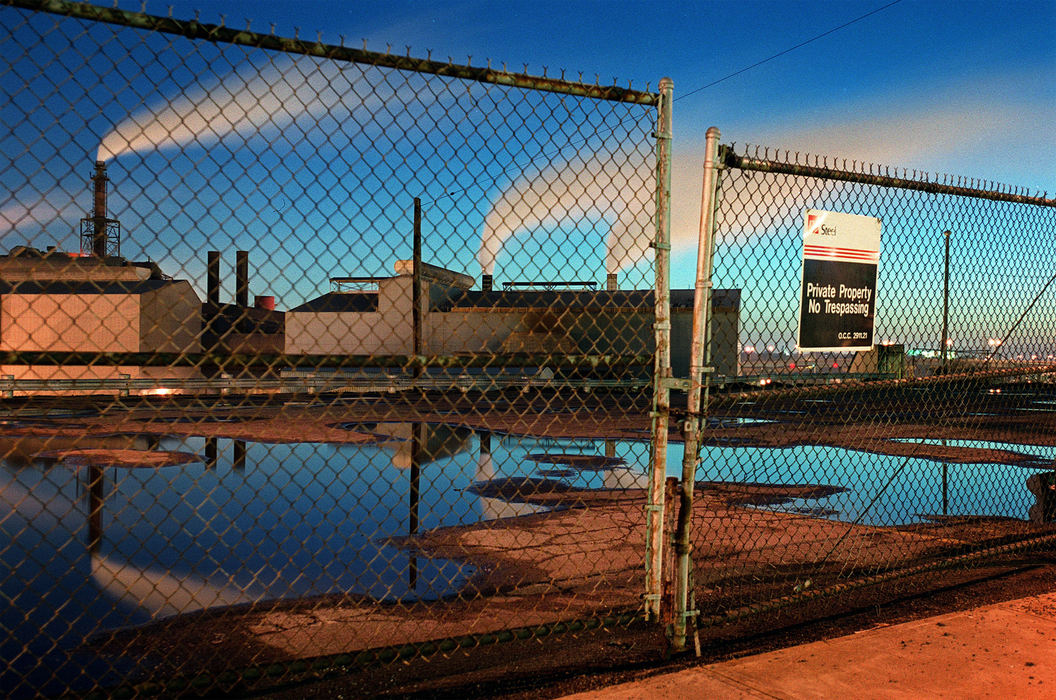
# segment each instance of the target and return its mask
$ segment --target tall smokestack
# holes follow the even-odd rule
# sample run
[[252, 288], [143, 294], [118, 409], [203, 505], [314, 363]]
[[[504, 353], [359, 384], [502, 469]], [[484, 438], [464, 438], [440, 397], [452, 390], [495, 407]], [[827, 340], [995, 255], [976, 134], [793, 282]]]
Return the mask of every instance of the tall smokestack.
[[248, 272], [249, 268], [249, 255], [248, 251], [241, 251], [236, 251], [236, 304], [241, 308], [248, 308], [249, 290]]
[[92, 254], [97, 257], [105, 258], [107, 254], [107, 183], [106, 166], [104, 161], [95, 161], [95, 172], [92, 178], [94, 192], [92, 222]]
[[608, 273], [606, 277], [606, 289], [609, 291], [616, 291], [618, 288], [618, 278], [616, 273]]
[[220, 251], [207, 251], [207, 303], [214, 305], [219, 305], [220, 301]]
[[493, 276], [486, 273], [482, 275], [481, 286], [483, 292], [488, 292], [492, 291], [493, 287]]

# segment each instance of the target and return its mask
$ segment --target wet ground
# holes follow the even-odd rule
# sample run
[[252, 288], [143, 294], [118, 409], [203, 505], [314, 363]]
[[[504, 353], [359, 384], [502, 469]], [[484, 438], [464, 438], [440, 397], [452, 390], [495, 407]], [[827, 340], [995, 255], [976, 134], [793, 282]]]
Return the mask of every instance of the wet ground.
[[[204, 605], [193, 595], [180, 604], [180, 584], [158, 604], [161, 612], [129, 629], [89, 635], [75, 655], [111, 659], [118, 669], [145, 663], [165, 678], [199, 671], [214, 674], [275, 663], [278, 683], [304, 680], [288, 664], [298, 659], [328, 659], [329, 669], [349, 669], [333, 658], [353, 651], [455, 639], [469, 651], [436, 662], [437, 667], [483, 664], [494, 635], [508, 629], [530, 630], [562, 620], [594, 620], [610, 629], [547, 635], [541, 648], [534, 632], [522, 644], [540, 651], [582, 645], [581, 666], [658, 662], [666, 648], [657, 626], [634, 622], [641, 603], [646, 498], [641, 466], [648, 463], [648, 410], [639, 397], [594, 394], [560, 398], [551, 394], [484, 397], [306, 397], [290, 402], [140, 402], [54, 413], [41, 406], [24, 406], [0, 426], [0, 442], [12, 470], [44, 462], [70, 469], [127, 469], [147, 472], [205, 459], [206, 475], [238, 468], [239, 441], [262, 446], [270, 453], [287, 444], [286, 472], [306, 463], [297, 445], [332, 446], [322, 462], [350, 465], [340, 450], [386, 446], [390, 468], [409, 475], [442, 457], [469, 449], [474, 459], [449, 473], [459, 498], [412, 485], [412, 494], [432, 500], [428, 513], [470, 497], [480, 505], [453, 507], [450, 521], [399, 517], [403, 535], [375, 527], [370, 538], [402, 560], [391, 567], [420, 578], [447, 581], [432, 594], [386, 598], [344, 583], [304, 589], [294, 599], [217, 597]], [[704, 434], [704, 456], [696, 487], [693, 535], [697, 606], [711, 620], [810, 589], [827, 591], [870, 575], [1026, 539], [1041, 540], [1053, 534], [1052, 522], [1032, 515], [1025, 479], [1052, 469], [1056, 419], [1047, 411], [1055, 392], [1047, 385], [1004, 385], [999, 394], [976, 386], [954, 387], [937, 402], [926, 403], [914, 390], [812, 392], [805, 397], [720, 396]], [[855, 594], [797, 605], [791, 618], [835, 615]], [[747, 620], [710, 625], [703, 637], [753, 634], [764, 618], [756, 613]], [[119, 559], [93, 556], [92, 577], [121, 582], [130, 567]], [[396, 434], [393, 424], [438, 426], [473, 439], [450, 438]], [[127, 586], [127, 602], [145, 601], [144, 584], [156, 594], [165, 582], [141, 576]], [[481, 435], [530, 436], [533, 442], [512, 448], [499, 442], [485, 450]], [[825, 460], [863, 465], [859, 481], [822, 468]], [[913, 580], [926, 588], [959, 575], [933, 572]], [[502, 463], [515, 454], [528, 471], [503, 472]], [[875, 590], [902, 597], [907, 589], [891, 581]], [[906, 495], [915, 485], [926, 484], [927, 498]], [[436, 660], [435, 651], [418, 645], [411, 652]], [[223, 490], [207, 497], [222, 503], [232, 495]], [[672, 451], [679, 452], [677, 425], [672, 424]], [[867, 474], [880, 480], [864, 489], [859, 482]], [[676, 453], [668, 472], [677, 474], [680, 458]], [[537, 668], [525, 650], [524, 669]], [[307, 472], [305, 486], [322, 478]], [[431, 563], [458, 562], [452, 570]], [[283, 508], [300, 513], [293, 500]]]

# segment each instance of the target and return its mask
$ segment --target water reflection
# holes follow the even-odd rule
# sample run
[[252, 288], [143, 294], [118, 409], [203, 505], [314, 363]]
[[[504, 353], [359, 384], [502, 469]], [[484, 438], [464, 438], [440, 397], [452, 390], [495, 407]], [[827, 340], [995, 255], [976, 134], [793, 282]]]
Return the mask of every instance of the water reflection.
[[[1, 582], [4, 596], [19, 603], [2, 609], [2, 627], [11, 631], [0, 653], [0, 669], [15, 662], [14, 675], [80, 644], [88, 634], [177, 614], [244, 602], [334, 594], [367, 596], [388, 600], [429, 600], [456, 593], [476, 571], [464, 562], [426, 557], [391, 540], [436, 529], [545, 512], [533, 495], [578, 489], [639, 489], [646, 486], [647, 442], [517, 436], [442, 425], [374, 423], [348, 427], [375, 437], [368, 444], [276, 444], [205, 437], [5, 438], [0, 441], [0, 503], [6, 547], [0, 554], [10, 575]], [[710, 446], [702, 452], [700, 480], [829, 484], [849, 489], [823, 500], [788, 504], [787, 509], [810, 507], [809, 514], [882, 525], [916, 521], [921, 513], [1000, 515], [1053, 523], [1055, 506], [1051, 466], [1044, 471], [999, 465], [948, 465], [948, 482], [932, 462], [813, 446], [774, 449]], [[84, 462], [78, 467], [40, 458], [41, 451], [90, 448], [188, 451], [202, 456], [199, 462], [170, 467], [122, 468]], [[669, 445], [670, 473], [681, 471], [681, 445]]]

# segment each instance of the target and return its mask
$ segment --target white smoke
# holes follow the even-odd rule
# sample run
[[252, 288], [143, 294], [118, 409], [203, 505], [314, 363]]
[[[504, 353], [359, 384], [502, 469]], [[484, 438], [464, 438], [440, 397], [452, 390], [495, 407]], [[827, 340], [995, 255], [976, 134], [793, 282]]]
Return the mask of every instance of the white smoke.
[[[274, 61], [264, 68], [248, 65], [219, 81], [192, 89], [177, 99], [164, 98], [133, 113], [105, 136], [99, 147], [97, 159], [104, 161], [128, 153], [177, 148], [192, 144], [208, 146], [232, 134], [253, 135], [277, 131], [302, 116], [320, 117], [328, 114], [336, 119], [345, 116], [353, 109], [378, 107], [385, 101], [375, 85], [356, 91], [356, 84], [366, 79], [360, 70], [343, 70], [344, 64], [305, 57], [289, 57]], [[370, 96], [349, 104], [349, 97], [360, 93]]]
[[485, 219], [478, 259], [484, 272], [492, 275], [496, 260], [506, 240], [519, 232], [579, 223], [585, 220], [605, 223], [609, 227], [606, 244], [606, 270], [613, 273], [644, 258], [654, 234], [652, 190], [654, 190], [655, 174], [652, 169], [615, 164], [613, 154], [602, 152], [581, 152], [570, 158], [521, 177], [502, 192]]

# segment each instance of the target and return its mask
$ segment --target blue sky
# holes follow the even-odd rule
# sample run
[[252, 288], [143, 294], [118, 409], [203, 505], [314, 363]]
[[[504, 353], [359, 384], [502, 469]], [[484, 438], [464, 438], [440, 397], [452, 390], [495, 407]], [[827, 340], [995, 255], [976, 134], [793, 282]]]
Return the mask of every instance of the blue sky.
[[[199, 19], [261, 31], [341, 43], [420, 56], [541, 72], [654, 89], [663, 75], [675, 80], [674, 287], [691, 287], [698, 207], [704, 131], [715, 124], [726, 142], [749, 143], [1016, 185], [1056, 194], [1056, 1], [956, 2], [736, 2], [368, 2], [179, 0], [145, 5], [149, 13]], [[393, 259], [409, 257], [405, 237], [395, 243], [390, 229], [404, 227], [410, 191], [420, 191], [428, 202], [426, 254], [438, 262], [461, 261], [472, 276], [486, 218], [517, 178], [561, 177], [560, 166], [586, 157], [577, 152], [553, 156], [554, 144], [589, 138], [596, 114], [582, 114], [586, 128], [561, 124], [558, 109], [534, 125], [537, 136], [507, 162], [473, 156], [473, 143], [484, 143], [483, 152], [518, 131], [483, 111], [485, 126], [450, 123], [448, 108], [465, 102], [451, 89], [431, 105], [417, 104], [406, 119], [391, 120], [405, 136], [391, 147], [400, 164], [375, 153], [350, 168], [359, 181], [343, 176], [360, 137], [388, 136], [378, 120], [354, 135], [341, 125], [350, 118], [325, 97], [306, 107], [307, 120], [265, 121], [254, 137], [203, 139], [188, 149], [185, 140], [115, 156], [113, 208], [126, 230], [126, 254], [151, 256], [173, 273], [203, 283], [203, 247], [249, 248], [258, 273], [287, 309], [327, 289], [326, 275], [390, 273]], [[157, 37], [112, 41], [110, 27], [90, 27], [83, 36], [68, 28], [29, 38], [26, 56], [16, 62], [16, 75], [26, 82], [5, 122], [15, 125], [0, 145], [17, 167], [0, 175], [9, 193], [0, 209], [33, 244], [76, 248], [68, 236], [86, 207], [85, 177], [98, 148], [122, 121], [152, 111], [173, 135], [174, 123], [212, 111], [231, 87], [263, 85], [272, 100], [311, 103], [303, 86], [267, 82], [290, 67], [274, 54], [234, 51]], [[585, 216], [573, 209], [563, 221], [540, 223], [589, 243], [574, 251], [581, 269], [605, 270], [605, 254], [592, 251], [612, 223], [631, 228], [640, 223], [642, 201]], [[564, 252], [556, 238], [510, 235], [498, 263], [507, 277], [584, 276], [552, 264]], [[357, 88], [370, 111], [429, 92], [429, 81], [393, 85], [364, 76]], [[432, 155], [464, 167], [433, 170], [437, 177], [423, 177], [414, 143], [429, 142], [439, 127], [455, 135]], [[647, 156], [651, 147], [649, 111], [638, 111], [617, 132]], [[627, 271], [629, 287], [651, 285], [650, 265], [644, 260]], [[493, 94], [477, 86], [469, 89], [471, 105]], [[433, 131], [415, 134], [415, 119], [432, 120]], [[386, 223], [366, 231], [363, 220]], [[819, 40], [782, 53], [826, 31]], [[761, 61], [767, 62], [704, 88]], [[360, 202], [364, 184], [375, 189]]]
[[259, 32], [274, 22], [277, 33], [314, 37], [320, 29], [325, 41], [359, 43], [364, 39], [371, 50], [411, 51], [481, 65], [486, 59], [538, 73], [557, 70], [654, 88], [662, 75], [675, 79], [676, 137], [681, 150], [696, 147], [708, 126], [719, 125], [725, 141], [752, 142], [988, 179], [1056, 192], [1056, 0], [1011, 0], [1007, 2], [903, 0], [869, 17], [721, 83], [691, 95], [686, 94], [887, 4], [888, 0], [841, 2], [628, 2], [624, 1], [430, 2], [399, 0], [381, 3], [265, 0], [215, 3], [173, 2], [176, 16], [188, 16], [199, 7], [202, 21], [218, 21], [221, 12], [229, 24], [242, 26], [248, 17]]

